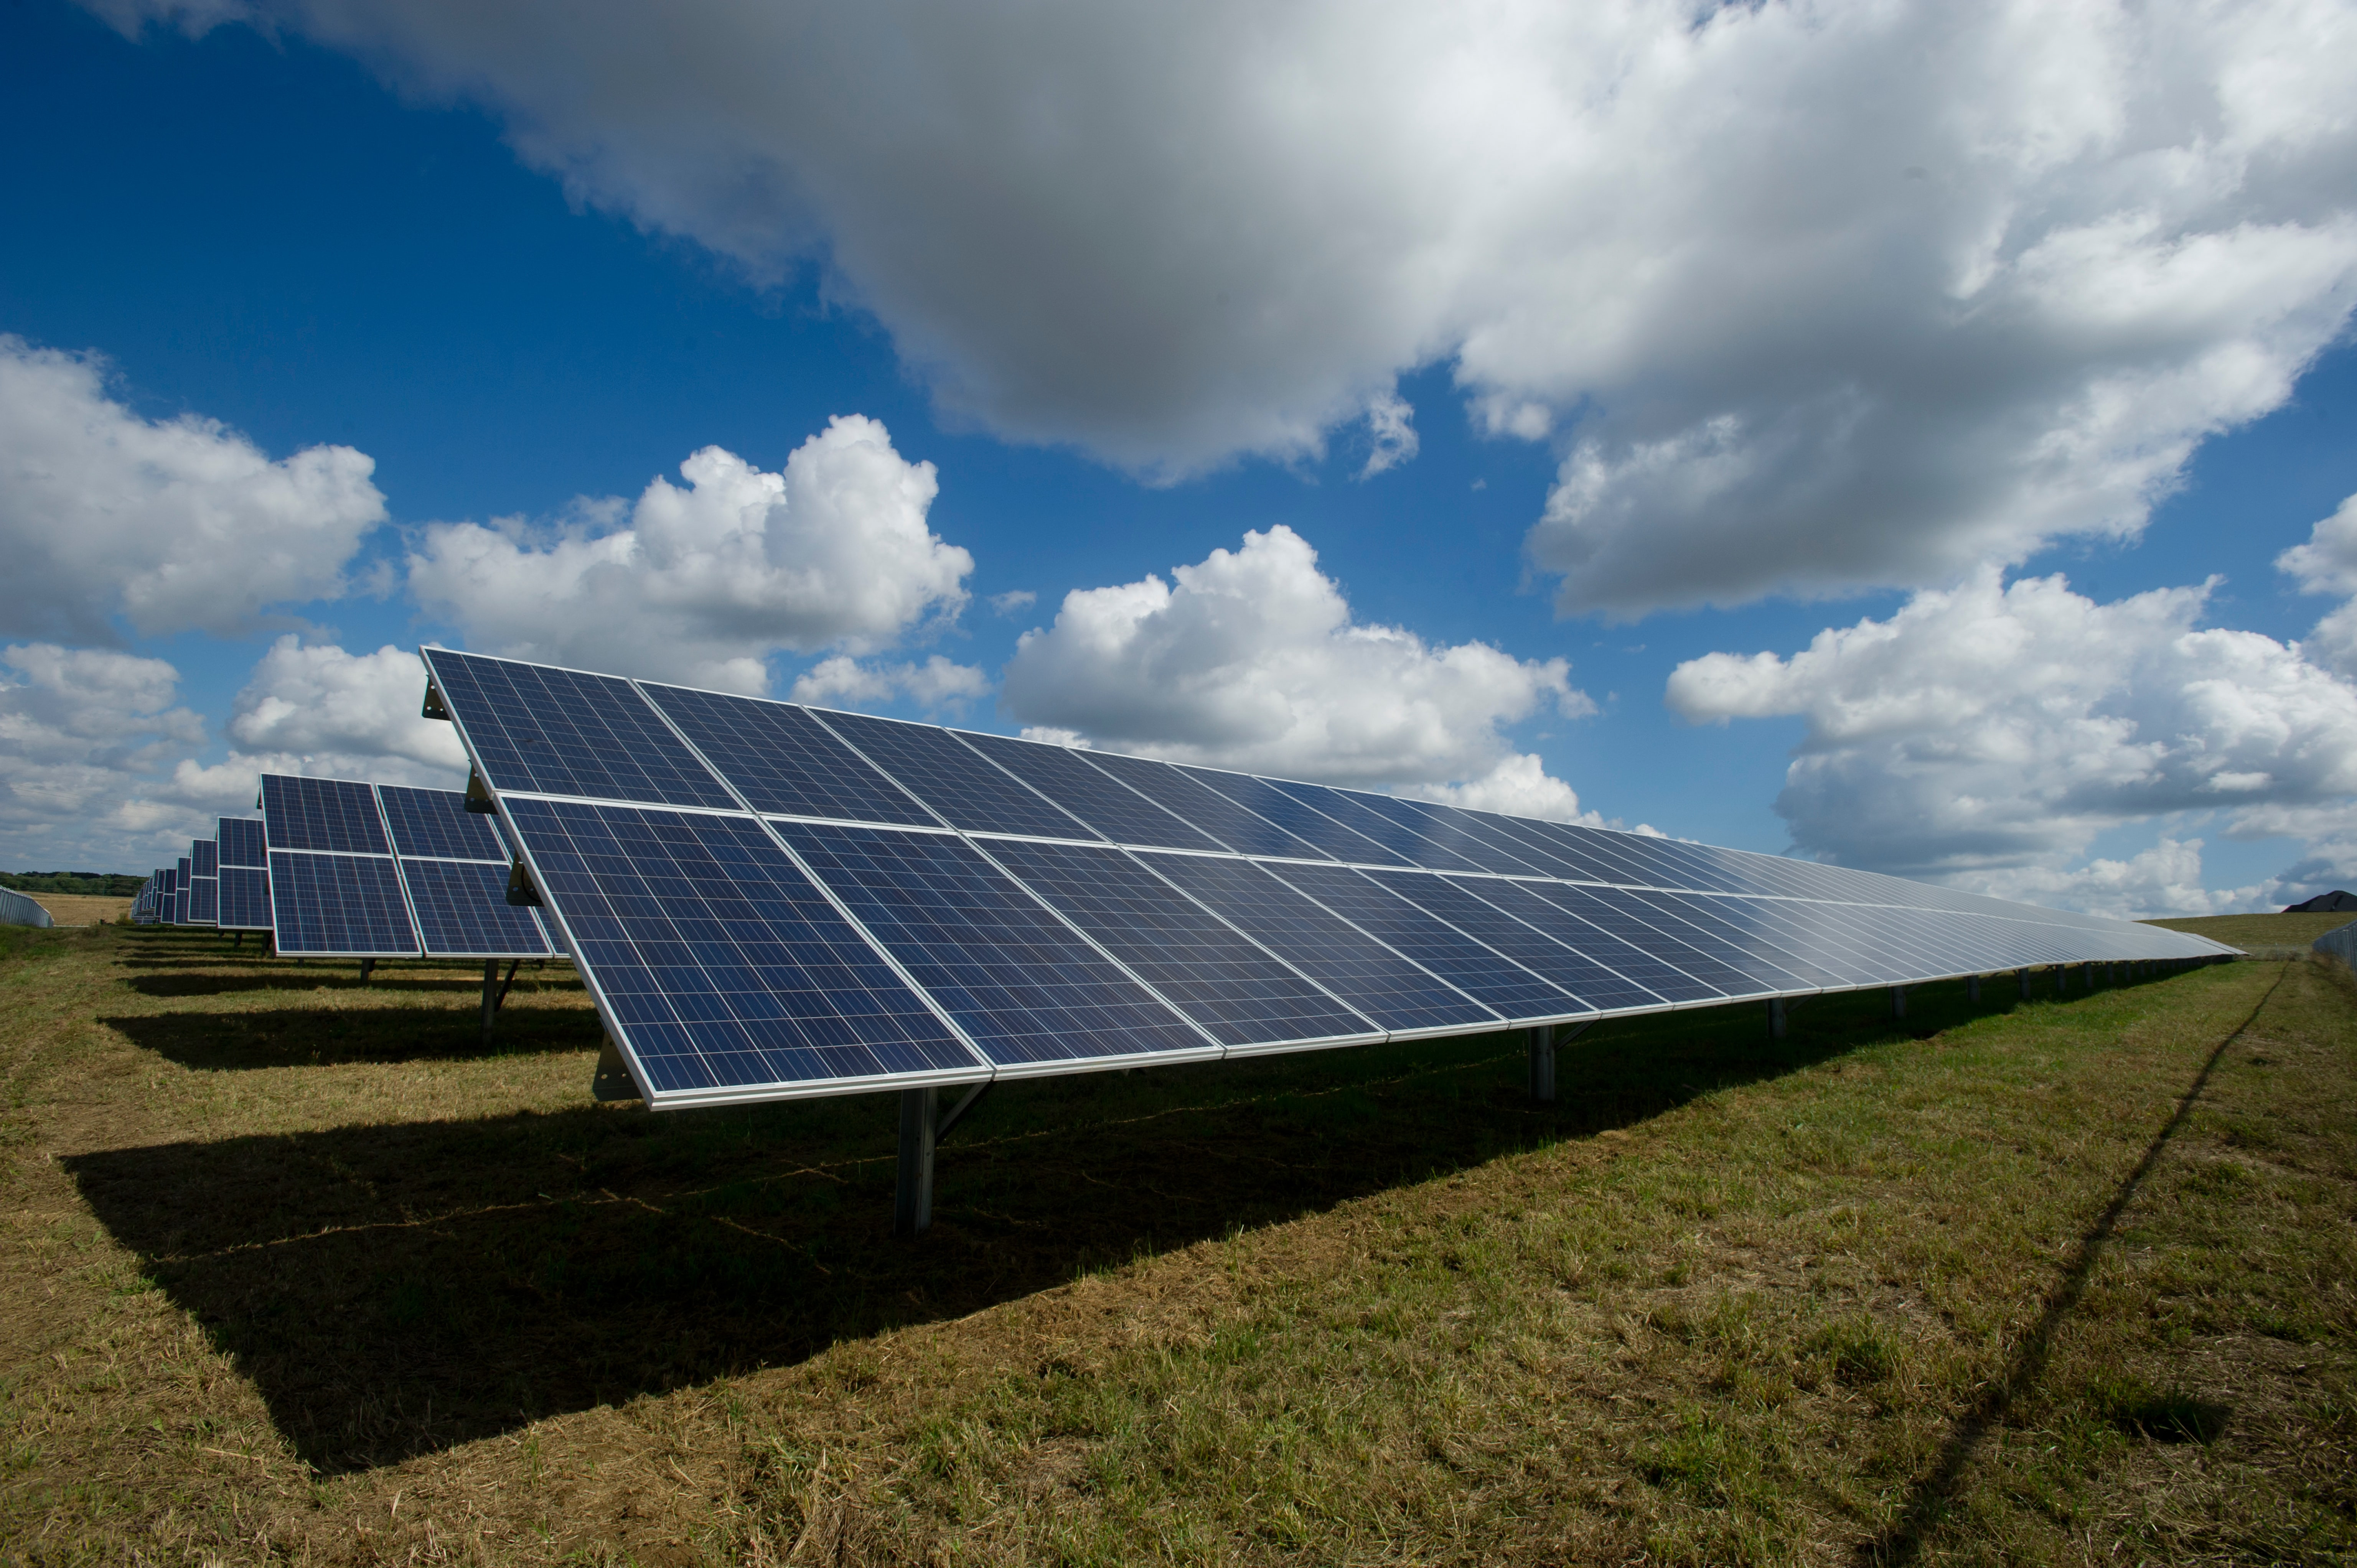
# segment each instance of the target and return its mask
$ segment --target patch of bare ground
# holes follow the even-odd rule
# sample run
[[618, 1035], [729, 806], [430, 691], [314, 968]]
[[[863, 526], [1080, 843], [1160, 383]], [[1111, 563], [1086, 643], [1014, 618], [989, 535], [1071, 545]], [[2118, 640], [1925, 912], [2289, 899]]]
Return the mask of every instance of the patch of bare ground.
[[1966, 1004], [1961, 986], [1918, 990], [1900, 1035], [1874, 994], [1813, 1002], [1775, 1043], [1748, 1010], [1599, 1028], [1562, 1057], [1557, 1105], [1529, 1104], [1509, 1041], [1471, 1040], [998, 1089], [942, 1147], [936, 1230], [917, 1244], [889, 1240], [891, 1112], [878, 1101], [662, 1116], [584, 1103], [597, 1028], [560, 967], [520, 992], [486, 1047], [466, 972], [393, 965], [377, 980], [224, 955], [218, 939], [107, 928], [50, 934], [0, 959], [8, 1248], [0, 1267], [0, 1554], [17, 1562], [585, 1563], [2343, 1561], [2357, 1545], [2352, 1221], [2357, 1215], [2357, 997], [2345, 972], [2309, 963], [2221, 965], [2137, 986]]

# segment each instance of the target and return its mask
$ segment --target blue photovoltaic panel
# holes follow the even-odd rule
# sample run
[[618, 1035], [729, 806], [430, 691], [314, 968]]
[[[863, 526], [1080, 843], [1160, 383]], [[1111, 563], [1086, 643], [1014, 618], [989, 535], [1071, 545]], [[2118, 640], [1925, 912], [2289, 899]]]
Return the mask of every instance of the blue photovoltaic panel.
[[1330, 818], [1295, 795], [1256, 777], [1193, 767], [1180, 767], [1186, 776], [1304, 841], [1315, 844], [1323, 854], [1340, 861], [1357, 864], [1405, 866], [1414, 863]]
[[[1461, 890], [1503, 911], [1583, 956], [1674, 1004], [1721, 999], [1727, 993], [1659, 957], [1652, 947], [1635, 944], [1611, 930], [1578, 918], [1566, 908], [1540, 895], [1540, 890], [1563, 885], [1491, 878], [1451, 878]], [[1658, 933], [1644, 932], [1648, 942], [1658, 944]], [[1748, 991], [1749, 983], [1734, 977]]]
[[798, 1087], [820, 1090], [891, 1076], [980, 1072], [974, 1057], [750, 818], [511, 798], [505, 807], [530, 855], [544, 896], [570, 929], [576, 961], [621, 1028], [620, 1039], [657, 1095]]
[[531, 909], [507, 904], [508, 866], [486, 862], [404, 858], [399, 865], [417, 919], [423, 950], [429, 956], [480, 958], [543, 958], [553, 951]]
[[[1857, 947], [1785, 918], [1773, 900], [1740, 897], [1707, 897], [1698, 895], [1656, 894], [1643, 896], [1649, 903], [1728, 934], [1748, 949], [1771, 955], [1781, 952], [1832, 977], [1826, 983], [1869, 984], [1890, 969], [1867, 959]], [[1790, 969], [1792, 962], [1778, 957], [1781, 966]]]
[[268, 843], [270, 850], [306, 850], [360, 854], [389, 854], [372, 787], [367, 783], [264, 774], [262, 778], [262, 795]]
[[176, 867], [159, 868], [158, 918], [160, 923], [178, 924], [177, 905], [178, 872]]
[[1028, 783], [1107, 839], [1116, 843], [1145, 846], [1216, 851], [1222, 846], [1147, 799], [1081, 759], [1072, 748], [984, 734], [955, 732], [959, 738]]
[[[1423, 908], [1569, 993], [1586, 1005], [1602, 1011], [1663, 1006], [1668, 998], [1612, 968], [1607, 944], [1590, 944], [1596, 950], [1573, 947], [1546, 929], [1515, 918], [1501, 903], [1532, 914], [1534, 905], [1545, 911], [1542, 918], [1555, 927], [1568, 927], [1566, 916], [1526, 894], [1518, 894], [1519, 885], [1492, 878], [1460, 881], [1432, 875], [1373, 872], [1368, 875], [1398, 897]], [[1495, 893], [1495, 902], [1476, 897], [1471, 887]]]
[[1388, 848], [1405, 863], [1426, 869], [1469, 871], [1497, 869], [1469, 858], [1425, 823], [1411, 822], [1380, 811], [1358, 792], [1281, 780], [1268, 780], [1271, 787]]
[[1082, 752], [1081, 759], [1143, 794], [1229, 849], [1243, 854], [1315, 860], [1330, 859], [1322, 851], [1191, 779], [1174, 765], [1114, 754]]
[[1002, 1068], [1047, 1065], [1090, 1058], [1214, 1055], [1218, 1048], [961, 840], [949, 834], [787, 822], [776, 828], [881, 944], [992, 1059]]
[[188, 917], [188, 924], [211, 925], [216, 923], [218, 905], [218, 885], [216, 877], [192, 877], [190, 881]]
[[1000, 841], [988, 846], [993, 857], [1182, 1012], [1227, 1045], [1244, 1046], [1382, 1036], [1381, 1031], [1119, 850], [1093, 845]]
[[[1370, 812], [1387, 817], [1442, 850], [1469, 863], [1472, 869], [1512, 875], [1573, 875], [1573, 869], [1544, 856], [1535, 856], [1523, 845], [1484, 829], [1472, 814], [1430, 803], [1392, 797], [1361, 796], [1360, 801]], [[1454, 869], [1434, 864], [1430, 869]]]
[[1349, 925], [1259, 865], [1228, 857], [1146, 853], [1140, 858], [1376, 1024], [1394, 1032], [1467, 1031], [1497, 1026], [1501, 1017], [1395, 951]]
[[266, 842], [264, 823], [257, 819], [218, 819], [217, 841], [221, 866], [266, 867]]
[[1537, 856], [1544, 869], [1571, 880], [1625, 885], [1638, 878], [1634, 864], [1599, 852], [1599, 846], [1588, 841], [1600, 841], [1606, 836], [1582, 830], [1577, 834], [1559, 824], [1493, 814], [1466, 812], [1468, 830], [1490, 835], [1513, 850]]
[[175, 900], [173, 924], [190, 924], [188, 910], [192, 893], [192, 872], [189, 857], [181, 857], [177, 864], [175, 878]]
[[391, 857], [274, 851], [269, 854], [275, 949], [280, 954], [296, 956], [396, 957], [417, 955], [419, 947]]
[[905, 792], [867, 764], [803, 709], [791, 704], [641, 682], [641, 691], [684, 733], [709, 763], [759, 812], [840, 820], [932, 826], [935, 819]]
[[1585, 887], [1558, 883], [1530, 882], [1520, 886], [1610, 935], [1733, 998], [1782, 990], [1809, 989], [1807, 983], [1788, 975], [1772, 984], [1728, 965], [1694, 945], [1661, 929], [1624, 890], [1607, 887]]
[[1027, 834], [1060, 839], [1094, 840], [1098, 836], [1092, 829], [987, 761], [942, 728], [829, 711], [819, 715], [823, 723], [903, 785], [950, 824], [967, 831]]
[[224, 866], [219, 881], [219, 928], [231, 930], [268, 930], [273, 925], [268, 873], [264, 867]]
[[1770, 991], [1793, 991], [1843, 983], [1836, 975], [1777, 945], [1763, 941], [1746, 942], [1725, 920], [1700, 907], [1704, 901], [1695, 896], [1617, 890], [1598, 896], [1617, 899], [1624, 908], [1662, 930], [1710, 955]]
[[1270, 863], [1265, 868], [1335, 913], [1509, 1019], [1537, 1019], [1593, 1011], [1587, 1004], [1422, 908], [1386, 890], [1387, 886], [1353, 869], [1290, 863]]
[[511, 854], [496, 831], [494, 816], [467, 811], [461, 792], [385, 785], [376, 788], [399, 855], [508, 863]]
[[425, 651], [438, 690], [471, 743], [492, 789], [729, 810], [737, 805], [720, 783], [628, 681], [435, 649]]
[[192, 842], [191, 861], [191, 873], [198, 877], [211, 877], [217, 875], [220, 864], [218, 843], [210, 839], [199, 839]]

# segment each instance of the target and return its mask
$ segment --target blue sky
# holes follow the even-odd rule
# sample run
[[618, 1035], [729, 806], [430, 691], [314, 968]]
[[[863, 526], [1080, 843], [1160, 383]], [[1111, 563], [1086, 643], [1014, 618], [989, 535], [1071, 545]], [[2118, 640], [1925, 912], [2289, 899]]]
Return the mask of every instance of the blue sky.
[[[0, 16], [0, 181], [16, 233], [0, 253], [0, 334], [102, 366], [97, 396], [132, 422], [215, 421], [273, 461], [324, 445], [367, 454], [384, 520], [357, 524], [339, 593], [268, 599], [230, 626], [129, 613], [102, 571], [59, 568], [0, 637], [59, 651], [12, 666], [17, 728], [0, 732], [0, 866], [146, 869], [262, 764], [432, 779], [436, 761], [324, 663], [279, 694], [295, 709], [355, 704], [348, 722], [268, 721], [278, 639], [358, 655], [426, 639], [555, 657], [487, 602], [432, 594], [411, 567], [431, 524], [516, 519], [517, 573], [543, 571], [555, 528], [609, 534], [652, 480], [715, 445], [772, 474], [839, 415], [866, 415], [939, 484], [917, 527], [973, 563], [942, 592], [831, 642], [772, 605], [776, 626], [730, 631], [780, 696], [830, 657], [879, 671], [939, 656], [963, 670], [945, 700], [836, 682], [824, 701], [1012, 732], [1040, 725], [1114, 746], [1605, 819], [1746, 848], [1813, 854], [2125, 914], [2264, 905], [2357, 875], [2344, 835], [2357, 754], [2346, 670], [2310, 630], [2346, 595], [2277, 566], [2357, 489], [2357, 357], [2348, 346], [2352, 180], [2346, 118], [2241, 126], [2226, 73], [2158, 99], [2064, 78], [2024, 100], [2023, 123], [2102, 122], [1995, 199], [2018, 231], [1995, 248], [2044, 311], [1972, 342], [1909, 291], [1910, 246], [1949, 247], [2002, 166], [1957, 175], [1921, 210], [1821, 189], [1803, 139], [1742, 177], [1792, 185], [1772, 222], [1749, 210], [1711, 145], [1663, 156], [1642, 123], [1591, 122], [1594, 168], [1559, 193], [1578, 237], [1447, 204], [1447, 183], [1306, 144], [1271, 151], [1350, 190], [1376, 247], [1431, 242], [1448, 301], [1391, 304], [1409, 285], [1340, 250], [1332, 294], [1254, 252], [1291, 220], [1220, 139], [1125, 123], [1158, 113], [1074, 95], [1072, 123], [1112, 115], [1103, 151], [997, 149], [877, 78], [888, 124], [737, 112], [710, 59], [776, 47], [759, 26], [617, 89], [610, 62], [525, 64], [436, 8], [78, 6], [31, 0]], [[1333, 628], [1232, 648], [1199, 703], [1158, 703], [1154, 664], [1044, 635], [1011, 680], [1018, 635], [1053, 624], [1067, 595], [1171, 574], [1281, 525], [1307, 544], [1355, 626], [1414, 633], [1426, 663], [1359, 665]], [[1358, 715], [1444, 650], [1479, 642], [1509, 668], [1435, 691], [1448, 733], [1351, 746], [1234, 719], [1240, 703]], [[1780, 247], [1806, 224], [1882, 228], [1889, 296], [1779, 279]], [[939, 96], [1057, 103], [1104, 25], [1088, 24], [1065, 65], [944, 48]], [[1730, 33], [1726, 69], [1785, 73], [1798, 101], [1905, 42], [1869, 29], [1794, 48]], [[2244, 135], [2238, 187], [2207, 205], [2130, 189], [2139, 156]], [[2206, 602], [2131, 617], [2146, 639], [2063, 695], [2010, 688], [2019, 671], [2134, 640], [2107, 606], [2219, 577]], [[2125, 298], [2187, 254], [2264, 230], [2300, 242], [2208, 261], [2186, 300], [2124, 326], [2103, 303], [2111, 263]], [[1949, 39], [1956, 92], [2027, 49], [2059, 68], [2152, 38]], [[1953, 735], [1938, 719], [1943, 642], [2015, 616], [2050, 639], [1965, 671]], [[1684, 300], [1620, 299], [1598, 284], [1717, 245], [1734, 258]], [[1369, 79], [1478, 143], [1496, 105], [1365, 68]], [[27, 540], [73, 526], [57, 483], [0, 490], [0, 530]], [[1902, 630], [1892, 653], [1793, 659], [1823, 631], [1871, 620]], [[1199, 40], [1320, 60], [1317, 30], [1246, 45], [1243, 21], [1207, 9]], [[2138, 234], [2052, 287], [2032, 265], [2071, 236]], [[1413, 455], [1367, 474], [1379, 402], [1412, 407]], [[566, 656], [635, 674], [664, 634], [572, 641]], [[703, 189], [732, 156], [792, 175], [802, 195]], [[1973, 469], [2005, 466], [2058, 430], [2067, 455], [1982, 494]], [[2000, 608], [2001, 585], [2058, 575], [2085, 601]], [[856, 85], [880, 52], [850, 36], [804, 45]], [[1548, 788], [1511, 799], [1485, 769], [1535, 757]], [[1200, 158], [1208, 194], [1157, 198], [1170, 159]], [[2065, 431], [2098, 394], [2161, 413]], [[1931, 715], [1845, 730], [1861, 703], [1911, 701]], [[1862, 456], [1807, 411], [1850, 395]], [[1770, 653], [1792, 661], [1770, 682], [1717, 666], [1692, 661]], [[124, 714], [77, 736], [65, 707], [111, 699]], [[1208, 226], [1227, 237], [1176, 272], [1158, 262]], [[2280, 62], [2285, 45], [2229, 16], [2249, 58]], [[909, 145], [854, 157], [829, 142], [860, 130]], [[1950, 177], [1928, 161], [1891, 181], [1907, 199]], [[1629, 39], [1552, 38], [1575, 66]], [[2203, 60], [2220, 52], [2188, 23], [2160, 43]], [[1611, 179], [1690, 197], [1616, 206]], [[1186, 373], [1139, 370], [1138, 342], [1159, 343]], [[781, 54], [777, 95], [823, 96]], [[1297, 551], [1253, 582], [1311, 582]], [[2256, 643], [2184, 645], [2200, 628], [2255, 634]], [[88, 611], [59, 633], [55, 597], [80, 594]], [[1027, 288], [1030, 244], [1062, 281]], [[1331, 101], [1339, 143], [1368, 104]], [[971, 244], [974, 278], [934, 259]], [[27, 435], [5, 461], [55, 457]], [[1819, 771], [1787, 775], [1810, 736]]]

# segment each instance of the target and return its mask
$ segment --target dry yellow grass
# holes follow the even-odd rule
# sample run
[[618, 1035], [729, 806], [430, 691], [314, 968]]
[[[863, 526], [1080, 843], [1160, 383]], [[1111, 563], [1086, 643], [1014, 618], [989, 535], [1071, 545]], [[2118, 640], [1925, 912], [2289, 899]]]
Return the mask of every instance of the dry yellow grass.
[[888, 1240], [890, 1108], [860, 1100], [661, 1117], [584, 1102], [597, 1029], [560, 969], [516, 997], [492, 1049], [473, 1034], [474, 974], [397, 965], [364, 989], [350, 968], [229, 962], [213, 936], [106, 928], [24, 936], [0, 963], [6, 1247], [0, 1250], [0, 1556], [21, 1562], [378, 1563], [2344, 1561], [2356, 1551], [2357, 982], [2317, 963], [2222, 965], [2131, 988], [1965, 1005], [1960, 986], [1921, 988], [1899, 1035], [1872, 994], [1813, 1002], [1775, 1046], [1749, 1010], [1600, 1028], [1563, 1057], [1558, 1106], [1529, 1105], [1511, 1043], [1491, 1038], [1000, 1089], [943, 1146], [937, 1230], [914, 1246]]
[[58, 925], [79, 926], [111, 922], [128, 917], [134, 900], [124, 897], [44, 893], [27, 894], [48, 910]]

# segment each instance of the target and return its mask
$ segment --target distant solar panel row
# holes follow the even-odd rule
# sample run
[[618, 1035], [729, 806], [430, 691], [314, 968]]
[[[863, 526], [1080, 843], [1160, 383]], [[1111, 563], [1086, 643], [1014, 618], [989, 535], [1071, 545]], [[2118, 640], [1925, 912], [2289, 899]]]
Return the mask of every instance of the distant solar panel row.
[[[461, 793], [340, 780], [264, 775], [259, 846], [244, 825], [223, 822], [224, 845], [234, 824], [238, 857], [261, 854], [268, 870], [253, 884], [239, 883], [242, 908], [265, 912], [277, 951], [292, 956], [351, 957], [542, 958], [554, 950], [534, 911], [506, 903], [510, 854], [490, 818], [467, 812]], [[232, 875], [224, 848], [224, 897]]]
[[2173, 931], [1986, 899], [1882, 876], [1694, 844], [432, 650], [428, 673], [632, 1072], [656, 1105], [852, 1091], [1537, 1025], [2055, 963], [2203, 956], [2230, 950]]

